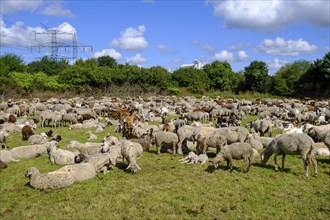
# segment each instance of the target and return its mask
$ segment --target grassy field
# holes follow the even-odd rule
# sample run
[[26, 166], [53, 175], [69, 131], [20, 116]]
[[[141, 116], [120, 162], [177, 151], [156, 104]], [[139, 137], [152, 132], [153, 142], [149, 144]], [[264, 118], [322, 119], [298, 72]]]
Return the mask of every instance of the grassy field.
[[[312, 169], [310, 165], [310, 177], [305, 180], [302, 160], [297, 156], [286, 156], [286, 170], [278, 172], [274, 172], [271, 158], [266, 166], [261, 166], [258, 157], [248, 174], [243, 173], [244, 166], [243, 161], [234, 161], [234, 169], [232, 173], [228, 172], [223, 164], [216, 170], [212, 170], [211, 161], [215, 154], [209, 153], [210, 160], [207, 164], [199, 165], [185, 165], [178, 162], [183, 156], [167, 154], [157, 155], [155, 147], [149, 152], [145, 152], [138, 163], [143, 170], [135, 175], [124, 172], [125, 164], [120, 164], [107, 174], [100, 174], [95, 178], [69, 187], [65, 189], [53, 191], [49, 190], [41, 191], [30, 188], [27, 184], [29, 180], [23, 176], [30, 166], [36, 166], [42, 173], [57, 170], [59, 166], [51, 164], [47, 157], [41, 157], [8, 164], [8, 168], [0, 171], [0, 219], [165, 219], [330, 219], [330, 158], [317, 156], [319, 173], [317, 177], [312, 177]], [[70, 140], [87, 141], [86, 129], [77, 131], [61, 128], [54, 131], [63, 137], [63, 141], [59, 145], [62, 149], [68, 144]], [[10, 148], [28, 143], [21, 140], [21, 134], [10, 136], [8, 143]], [[113, 128], [107, 128], [103, 133], [98, 135], [99, 141], [108, 133], [113, 134]], [[42, 132], [48, 129], [37, 129], [36, 133]]]

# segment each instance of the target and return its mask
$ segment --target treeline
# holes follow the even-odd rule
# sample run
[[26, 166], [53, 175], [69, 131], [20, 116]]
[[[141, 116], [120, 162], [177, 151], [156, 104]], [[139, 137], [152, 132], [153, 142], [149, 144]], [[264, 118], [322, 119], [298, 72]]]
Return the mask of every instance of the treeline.
[[268, 68], [265, 62], [259, 61], [254, 61], [242, 71], [235, 73], [228, 62], [222, 62], [216, 61], [207, 65], [201, 70], [190, 68], [182, 68], [170, 73], [164, 68], [159, 66], [148, 68], [143, 68], [126, 64], [119, 64], [112, 57], [106, 56], [76, 61], [72, 66], [65, 60], [57, 60], [44, 57], [40, 60], [25, 64], [20, 56], [13, 54], [6, 54], [0, 57], [0, 95], [14, 94], [27, 95], [37, 91], [81, 93], [106, 94], [120, 91], [124, 94], [131, 93], [161, 93], [176, 94], [183, 86], [191, 92], [201, 94], [212, 91], [247, 92], [268, 93], [273, 95], [291, 97], [330, 97], [330, 53], [327, 53], [324, 57], [313, 62], [301, 60], [284, 66], [272, 76], [269, 75]]

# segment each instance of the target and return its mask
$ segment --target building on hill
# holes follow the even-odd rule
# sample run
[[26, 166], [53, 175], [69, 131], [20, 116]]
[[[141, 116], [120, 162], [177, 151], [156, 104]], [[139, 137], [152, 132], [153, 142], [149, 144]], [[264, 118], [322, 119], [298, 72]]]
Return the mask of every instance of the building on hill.
[[179, 67], [182, 68], [190, 68], [197, 69], [201, 70], [202, 69], [204, 65], [197, 60], [195, 60], [193, 64], [184, 64]]

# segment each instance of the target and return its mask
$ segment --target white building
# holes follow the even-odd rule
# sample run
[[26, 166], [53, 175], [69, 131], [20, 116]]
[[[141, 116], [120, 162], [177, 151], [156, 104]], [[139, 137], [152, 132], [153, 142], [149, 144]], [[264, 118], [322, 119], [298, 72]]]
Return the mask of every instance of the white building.
[[202, 69], [204, 65], [198, 61], [196, 59], [193, 64], [184, 64], [179, 67], [182, 68], [190, 68], [197, 69], [201, 70]]

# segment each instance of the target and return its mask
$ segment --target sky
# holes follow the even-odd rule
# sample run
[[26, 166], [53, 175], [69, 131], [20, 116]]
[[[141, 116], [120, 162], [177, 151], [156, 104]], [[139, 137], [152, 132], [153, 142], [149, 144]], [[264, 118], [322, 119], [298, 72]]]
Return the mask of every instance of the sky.
[[[71, 45], [75, 35], [77, 40], [78, 52], [78, 58], [91, 58], [108, 55], [116, 59], [118, 63], [127, 63], [144, 67], [161, 66], [171, 71], [178, 69], [181, 65], [192, 63], [196, 60], [204, 64], [211, 63], [215, 61], [228, 61], [235, 72], [243, 70], [253, 61], [263, 61], [268, 65], [269, 73], [273, 74], [284, 65], [299, 60], [313, 61], [323, 58], [326, 53], [330, 51], [330, 0], [221, 0], [216, 1], [202, 0], [181, 1], [169, 0], [102, 0], [73, 0], [69, 1], [55, 0], [0, 0], [1, 54], [14, 53], [20, 55], [27, 64], [46, 55], [51, 55], [51, 45], [61, 45], [57, 52], [58, 57], [73, 58], [73, 49], [64, 45]], [[51, 32], [56, 32], [56, 44], [52, 36]]]

